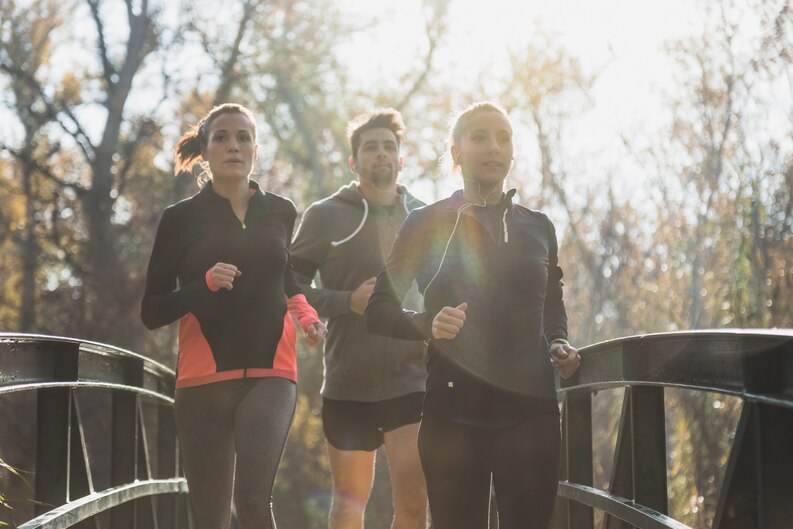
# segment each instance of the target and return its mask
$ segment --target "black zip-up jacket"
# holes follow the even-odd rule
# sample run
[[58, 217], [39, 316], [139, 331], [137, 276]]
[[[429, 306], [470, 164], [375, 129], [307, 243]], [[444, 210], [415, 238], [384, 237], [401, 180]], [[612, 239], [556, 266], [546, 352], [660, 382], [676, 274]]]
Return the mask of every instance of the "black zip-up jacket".
[[[567, 317], [562, 295], [562, 269], [558, 266], [555, 228], [546, 215], [511, 203], [515, 192], [511, 189], [496, 206], [469, 205], [457, 214], [467, 202], [459, 190], [449, 198], [412, 212], [402, 226], [383, 270], [380, 274], [365, 313], [367, 328], [372, 332], [405, 339], [429, 340], [427, 396], [454, 386], [454, 378], [462, 372], [471, 374], [495, 388], [527, 396], [534, 401], [555, 405], [554, 372], [548, 356], [550, 340], [567, 337]], [[431, 320], [445, 306], [455, 307], [464, 302], [468, 303], [465, 325], [454, 340], [436, 340], [431, 337]], [[425, 312], [404, 311], [399, 301], [414, 278], [424, 295]], [[525, 406], [528, 401], [517, 399], [518, 406]]]
[[[253, 190], [244, 221], [240, 222], [227, 199], [215, 193], [210, 182], [196, 195], [166, 208], [159, 225], [149, 264], [141, 312], [143, 322], [150, 330], [180, 320], [177, 388], [187, 387], [235, 378], [276, 376], [296, 381], [295, 329], [287, 309], [287, 299], [302, 293], [293, 275], [289, 257], [289, 248], [297, 212], [292, 202], [277, 195], [262, 192], [252, 180], [249, 185]], [[212, 291], [207, 283], [206, 272], [218, 262], [234, 264], [243, 274], [234, 280], [233, 289]]]

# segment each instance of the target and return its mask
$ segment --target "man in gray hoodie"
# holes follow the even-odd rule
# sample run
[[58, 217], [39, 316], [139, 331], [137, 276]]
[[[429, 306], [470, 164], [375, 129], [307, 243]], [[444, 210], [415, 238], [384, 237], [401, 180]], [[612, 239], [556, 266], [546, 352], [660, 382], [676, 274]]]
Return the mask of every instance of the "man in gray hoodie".
[[[417, 449], [417, 435], [426, 376], [425, 343], [383, 337], [367, 333], [363, 315], [377, 275], [381, 270], [400, 226], [410, 210], [424, 205], [396, 181], [403, 162], [399, 151], [404, 129], [401, 115], [394, 109], [379, 109], [355, 118], [348, 127], [351, 154], [348, 163], [359, 179], [341, 188], [334, 194], [311, 205], [306, 211], [291, 249], [292, 263], [309, 301], [329, 323], [324, 355], [323, 400], [323, 428], [327, 442], [333, 482], [333, 491], [329, 522], [330, 529], [362, 529], [364, 511], [372, 489], [376, 449], [384, 443], [389, 463], [394, 507], [393, 529], [426, 529], [426, 488]], [[415, 286], [405, 297], [406, 306], [420, 309], [421, 299]], [[318, 272], [319, 285], [310, 286]]]

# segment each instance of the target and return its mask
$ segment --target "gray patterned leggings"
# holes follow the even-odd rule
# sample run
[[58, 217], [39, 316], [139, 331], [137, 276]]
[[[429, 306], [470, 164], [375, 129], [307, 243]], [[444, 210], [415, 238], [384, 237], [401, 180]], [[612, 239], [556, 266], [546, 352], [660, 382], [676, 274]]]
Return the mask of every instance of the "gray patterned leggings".
[[287, 379], [272, 377], [228, 380], [195, 387], [175, 390], [175, 417], [181, 452], [197, 529], [228, 529], [230, 522], [232, 493], [239, 523], [243, 529], [275, 529], [271, 506], [272, 487], [295, 410], [296, 400], [296, 385]]

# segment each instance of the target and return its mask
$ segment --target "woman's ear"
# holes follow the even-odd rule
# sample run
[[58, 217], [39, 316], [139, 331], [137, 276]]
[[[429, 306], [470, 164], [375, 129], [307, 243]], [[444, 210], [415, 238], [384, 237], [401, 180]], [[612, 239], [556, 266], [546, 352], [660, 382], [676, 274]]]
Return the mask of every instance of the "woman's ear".
[[459, 165], [459, 149], [456, 145], [452, 145], [450, 150], [451, 154], [452, 162], [455, 165]]

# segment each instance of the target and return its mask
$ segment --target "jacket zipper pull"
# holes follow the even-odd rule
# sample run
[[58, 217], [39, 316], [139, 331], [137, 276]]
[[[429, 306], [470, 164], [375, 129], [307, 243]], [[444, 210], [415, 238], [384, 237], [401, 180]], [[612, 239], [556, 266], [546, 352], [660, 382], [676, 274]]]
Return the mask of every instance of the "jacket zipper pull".
[[505, 208], [502, 218], [503, 240], [504, 244], [509, 242], [509, 236], [507, 222], [507, 218], [506, 220], [508, 210], [506, 209]]

